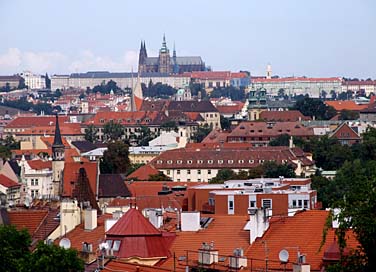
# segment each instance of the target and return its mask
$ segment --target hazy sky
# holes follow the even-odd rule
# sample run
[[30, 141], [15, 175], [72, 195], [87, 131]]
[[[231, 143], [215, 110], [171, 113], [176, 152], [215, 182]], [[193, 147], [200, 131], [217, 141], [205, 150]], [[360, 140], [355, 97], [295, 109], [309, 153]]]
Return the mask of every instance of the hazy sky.
[[137, 59], [141, 39], [145, 39], [149, 55], [156, 55], [161, 45], [163, 33], [166, 33], [167, 42], [171, 51], [175, 41], [178, 55], [200, 55], [206, 63], [216, 70], [248, 70], [255, 75], [264, 74], [266, 64], [271, 63], [274, 74], [285, 76], [296, 75], [317, 76], [376, 77], [376, 0], [270, 0], [266, 1], [246, 0], [242, 1], [198, 0], [183, 1], [175, 0], [168, 1], [84, 0], [0, 0], [0, 74], [11, 74], [27, 70], [39, 73], [60, 73], [83, 72], [91, 70], [128, 71], [137, 69]]

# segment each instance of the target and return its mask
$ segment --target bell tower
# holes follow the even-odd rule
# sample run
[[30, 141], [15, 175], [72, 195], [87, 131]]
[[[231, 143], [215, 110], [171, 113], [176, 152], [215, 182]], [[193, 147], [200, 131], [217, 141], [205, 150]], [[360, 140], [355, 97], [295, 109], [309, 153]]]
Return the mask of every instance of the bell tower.
[[172, 72], [171, 65], [171, 60], [169, 50], [167, 47], [165, 36], [164, 34], [163, 39], [163, 41], [162, 46], [159, 52], [159, 61], [158, 72], [163, 73], [170, 73]]
[[56, 114], [55, 130], [54, 141], [52, 145], [52, 161], [53, 183], [53, 193], [55, 196], [59, 196], [62, 192], [63, 177], [63, 173], [65, 162], [65, 147], [62, 141], [62, 139], [59, 124], [58, 115]]

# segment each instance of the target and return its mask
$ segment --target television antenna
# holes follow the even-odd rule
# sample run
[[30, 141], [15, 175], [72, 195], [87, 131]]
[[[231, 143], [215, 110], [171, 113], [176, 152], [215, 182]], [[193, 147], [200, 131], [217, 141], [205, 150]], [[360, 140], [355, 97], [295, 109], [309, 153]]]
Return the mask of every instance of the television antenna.
[[65, 249], [69, 249], [71, 246], [71, 242], [68, 238], [64, 238], [59, 242], [59, 246]]

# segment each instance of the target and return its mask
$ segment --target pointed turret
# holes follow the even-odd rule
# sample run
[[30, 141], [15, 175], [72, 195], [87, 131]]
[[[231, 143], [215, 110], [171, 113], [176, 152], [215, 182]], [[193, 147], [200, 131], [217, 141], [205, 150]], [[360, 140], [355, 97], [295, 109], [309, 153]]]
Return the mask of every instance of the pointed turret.
[[62, 146], [64, 147], [62, 140], [60, 129], [58, 117], [58, 114], [56, 114], [55, 130], [54, 141], [52, 147], [52, 148], [56, 147], [60, 147]]

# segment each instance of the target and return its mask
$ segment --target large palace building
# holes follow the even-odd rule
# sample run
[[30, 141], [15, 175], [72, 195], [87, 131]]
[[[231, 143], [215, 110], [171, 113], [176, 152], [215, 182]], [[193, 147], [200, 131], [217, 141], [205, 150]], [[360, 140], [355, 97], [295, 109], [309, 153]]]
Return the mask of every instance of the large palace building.
[[205, 71], [205, 64], [202, 60], [200, 56], [177, 57], [175, 47], [174, 48], [172, 57], [170, 56], [170, 52], [167, 46], [165, 37], [164, 35], [162, 46], [159, 51], [159, 57], [148, 57], [146, 48], [145, 41], [141, 42], [141, 46], [139, 54], [139, 68], [138, 70], [140, 74], [145, 73], [154, 73], [152, 72], [175, 74], [180, 74], [185, 72], [200, 71]]

